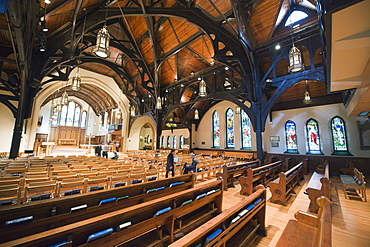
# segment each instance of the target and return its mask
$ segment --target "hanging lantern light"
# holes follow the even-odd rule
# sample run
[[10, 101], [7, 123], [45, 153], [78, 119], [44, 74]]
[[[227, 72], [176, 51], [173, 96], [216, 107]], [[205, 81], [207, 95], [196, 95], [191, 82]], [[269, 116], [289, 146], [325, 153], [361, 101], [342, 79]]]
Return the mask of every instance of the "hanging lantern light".
[[206, 84], [204, 80], [205, 79], [202, 79], [199, 84], [199, 95], [200, 97], [204, 97], [207, 96]]
[[66, 105], [68, 102], [68, 94], [65, 90], [62, 95], [61, 102], [62, 105]]
[[161, 97], [158, 96], [157, 99], [156, 105], [156, 109], [160, 110], [161, 108], [162, 110], [162, 102]]
[[109, 33], [105, 24], [102, 29], [98, 32], [97, 37], [96, 45], [94, 49], [93, 48], [93, 53], [97, 56], [104, 58], [110, 57], [109, 56], [110, 54], [108, 49], [109, 47], [109, 42], [110, 38], [109, 37]]
[[197, 120], [199, 119], [199, 113], [197, 109], [196, 109], [194, 113], [194, 119]]
[[77, 66], [77, 71], [74, 77], [72, 77], [72, 84], [71, 89], [74, 91], [80, 91], [81, 89], [81, 79], [78, 73], [79, 68]]
[[311, 101], [310, 91], [309, 93], [308, 83], [306, 79], [305, 84], [305, 90], [303, 102], [305, 104], [309, 104], [313, 101]]
[[290, 73], [293, 73], [301, 71], [304, 69], [304, 65], [303, 65], [301, 53], [299, 49], [293, 44], [293, 46], [290, 51], [289, 54], [289, 65], [288, 69]]
[[134, 117], [136, 115], [135, 108], [134, 106], [131, 106], [130, 111], [131, 116]]
[[238, 106], [236, 106], [235, 113], [239, 115], [240, 113], [241, 115], [241, 108]]

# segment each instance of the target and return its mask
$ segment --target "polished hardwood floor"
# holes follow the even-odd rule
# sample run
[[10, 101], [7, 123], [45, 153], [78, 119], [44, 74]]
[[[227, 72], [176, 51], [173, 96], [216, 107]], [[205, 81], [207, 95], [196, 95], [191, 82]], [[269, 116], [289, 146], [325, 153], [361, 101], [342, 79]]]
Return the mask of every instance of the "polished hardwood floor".
[[[344, 193], [341, 186], [339, 177], [332, 177], [331, 180], [332, 220], [332, 247], [370, 247], [370, 202], [364, 202], [357, 196], [353, 195], [349, 199], [345, 199]], [[311, 175], [307, 175], [301, 182], [301, 186], [297, 186], [295, 190], [296, 194], [292, 194], [289, 199], [287, 207], [269, 202], [271, 195], [268, 188], [267, 193], [267, 199], [266, 219], [267, 237], [262, 237], [258, 236], [250, 246], [262, 247], [271, 246], [275, 246], [289, 219], [294, 219], [294, 213], [300, 210], [308, 212], [309, 201], [308, 196], [303, 193]], [[230, 188], [224, 193], [223, 210], [227, 209], [245, 197], [239, 194], [240, 186], [238, 185], [234, 188]], [[368, 185], [367, 190], [367, 198], [370, 198], [370, 189]]]

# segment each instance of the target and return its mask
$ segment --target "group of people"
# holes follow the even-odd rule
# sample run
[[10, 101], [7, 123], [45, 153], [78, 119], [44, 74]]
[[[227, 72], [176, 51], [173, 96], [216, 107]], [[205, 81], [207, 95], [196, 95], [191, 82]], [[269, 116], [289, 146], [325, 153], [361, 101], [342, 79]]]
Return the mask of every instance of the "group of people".
[[[107, 143], [102, 144], [104, 145], [100, 145], [100, 144], [95, 147], [95, 154], [97, 157], [101, 157], [108, 158], [108, 153], [109, 147]], [[117, 150], [115, 150], [113, 151], [114, 155], [112, 158], [113, 159], [117, 159], [119, 158]]]
[[[169, 173], [171, 172], [172, 177], [175, 176], [175, 154], [177, 154], [177, 150], [171, 150], [171, 151], [167, 157], [166, 173], [165, 177], [168, 178]], [[199, 162], [195, 157], [195, 155], [193, 152], [190, 156], [192, 161], [191, 164], [185, 163], [183, 168], [184, 172], [184, 174], [188, 174], [191, 170], [191, 172], [196, 172], [196, 167]]]

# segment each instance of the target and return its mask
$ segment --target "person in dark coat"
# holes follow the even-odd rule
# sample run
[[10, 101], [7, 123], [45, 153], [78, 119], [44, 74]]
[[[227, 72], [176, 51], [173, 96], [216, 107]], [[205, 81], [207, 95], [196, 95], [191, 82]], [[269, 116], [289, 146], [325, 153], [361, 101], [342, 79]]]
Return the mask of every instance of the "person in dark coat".
[[101, 157], [101, 153], [102, 149], [100, 144], [96, 146], [95, 149], [95, 154], [97, 157]]
[[192, 160], [191, 164], [190, 165], [188, 164], [185, 165], [184, 170], [184, 174], [188, 174], [189, 171], [196, 172], [196, 167], [199, 162], [195, 157], [195, 154], [192, 153], [190, 156]]
[[166, 176], [164, 177], [168, 178], [168, 174], [171, 170], [172, 174], [172, 177], [175, 176], [174, 167], [175, 167], [174, 164], [174, 155], [176, 152], [176, 150], [171, 150], [171, 151], [167, 157], [166, 174]]

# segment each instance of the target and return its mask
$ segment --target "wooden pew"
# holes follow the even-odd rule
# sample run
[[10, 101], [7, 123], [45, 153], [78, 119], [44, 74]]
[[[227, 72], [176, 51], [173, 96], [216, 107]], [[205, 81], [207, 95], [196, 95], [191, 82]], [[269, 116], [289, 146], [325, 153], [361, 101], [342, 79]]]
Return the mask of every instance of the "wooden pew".
[[[266, 197], [266, 190], [263, 185], [259, 185], [254, 193], [230, 208], [224, 211], [207, 222], [170, 245], [168, 247], [175, 247], [182, 246], [180, 247], [197, 246], [247, 246], [248, 240], [252, 240], [252, 237], [256, 231], [265, 232]], [[256, 219], [257, 224], [247, 224]], [[215, 237], [209, 237], [213, 235]]]
[[280, 172], [278, 178], [268, 183], [268, 186], [272, 195], [271, 199], [271, 202], [276, 203], [280, 202], [281, 203], [285, 206], [286, 206], [287, 201], [287, 197], [292, 193], [296, 194], [295, 193], [293, 189], [299, 182], [303, 177], [304, 169], [303, 162], [301, 162], [289, 170], [285, 172]]
[[305, 191], [305, 194], [307, 194], [310, 200], [309, 211], [311, 212], [315, 212], [319, 209], [319, 205], [316, 203], [316, 199], [321, 196], [324, 196], [330, 199], [330, 190], [329, 169], [329, 164], [325, 163], [325, 165], [321, 166], [319, 166], [315, 172], [312, 175], [309, 181]]
[[224, 154], [224, 158], [231, 158], [238, 159], [253, 160], [254, 158], [254, 153], [246, 152], [225, 151]]
[[279, 247], [294, 247], [298, 246], [303, 247], [309, 247], [313, 246], [318, 247], [331, 247], [332, 229], [332, 220], [331, 203], [329, 199], [323, 196], [317, 198], [317, 203], [320, 207], [318, 215], [316, 215], [300, 211], [296, 212], [295, 216], [296, 220], [290, 220], [287, 224], [276, 246]]
[[[133, 185], [115, 188], [107, 190], [97, 191], [81, 194], [72, 195], [34, 202], [28, 202], [28, 204], [3, 206], [0, 209], [0, 226], [5, 227], [7, 221], [19, 219], [24, 219], [25, 217], [32, 216], [32, 222], [24, 222], [21, 224], [12, 224], [0, 232], [0, 243], [21, 237], [55, 228], [64, 225], [83, 220], [126, 207], [136, 205], [166, 195], [193, 188], [195, 179], [193, 174], [182, 175], [171, 178], [146, 182]], [[148, 193], [148, 191], [157, 188], [163, 188], [163, 189]]]
[[361, 198], [361, 200], [367, 201], [366, 196], [366, 185], [365, 176], [356, 168], [354, 168], [352, 172], [354, 176], [349, 175], [345, 175], [341, 174], [340, 176], [342, 184], [342, 186], [345, 196], [346, 200], [348, 197], [347, 189], [355, 189], [358, 194]]
[[242, 195], [246, 194], [249, 195], [253, 193], [254, 183], [254, 182], [258, 181], [264, 185], [268, 185], [267, 184], [270, 180], [275, 179], [278, 173], [281, 172], [282, 168], [282, 161], [278, 161], [273, 163], [262, 166], [255, 168], [247, 168], [246, 173], [246, 175], [240, 177], [239, 179], [241, 187], [240, 194]]
[[241, 176], [246, 174], [248, 168], [252, 168], [260, 166], [260, 161], [258, 160], [254, 160], [256, 161], [245, 162], [247, 163], [237, 164], [225, 165], [222, 167], [222, 171], [221, 173], [217, 173], [216, 177], [220, 177], [225, 181], [224, 186], [224, 190], [227, 191], [229, 186], [231, 187], [235, 187], [234, 182], [237, 177]]
[[[147, 246], [160, 245], [165, 246], [173, 242], [175, 237], [175, 227], [177, 220], [183, 218], [188, 219], [186, 224], [182, 224], [181, 230], [192, 231], [195, 227], [194, 222], [206, 223], [213, 214], [222, 212], [222, 200], [223, 192], [221, 179], [198, 187], [182, 191], [128, 207], [122, 207], [111, 212], [63, 226], [0, 244], [0, 246], [48, 246], [65, 242], [69, 242], [69, 246], [114, 246], [128, 243], [128, 246]], [[135, 239], [140, 239], [139, 244], [135, 244]]]

